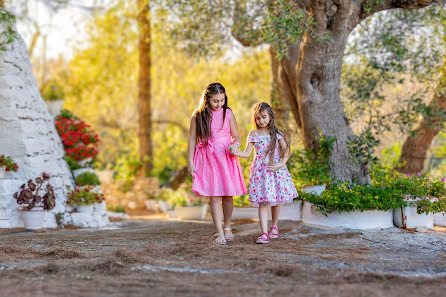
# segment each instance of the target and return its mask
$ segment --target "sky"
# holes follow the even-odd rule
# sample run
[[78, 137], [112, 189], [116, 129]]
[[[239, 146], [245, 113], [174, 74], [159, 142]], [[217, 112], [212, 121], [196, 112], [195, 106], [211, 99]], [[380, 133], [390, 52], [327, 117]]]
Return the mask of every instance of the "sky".
[[40, 28], [41, 34], [36, 45], [34, 57], [40, 57], [43, 55], [45, 44], [44, 40], [46, 39], [46, 59], [55, 59], [62, 54], [65, 60], [69, 60], [73, 55], [73, 48], [76, 46], [81, 47], [83, 39], [86, 24], [92, 17], [90, 11], [83, 7], [93, 5], [106, 6], [114, 0], [70, 0], [67, 7], [59, 9], [56, 11], [50, 8], [48, 4], [52, 0], [38, 0], [18, 1], [8, 7], [8, 0], [6, 3], [8, 9], [19, 16], [26, 8], [27, 12], [24, 17], [18, 17], [17, 22], [17, 29], [29, 48], [35, 29], [35, 23]]
[[[45, 45], [44, 41], [46, 38], [46, 60], [55, 59], [62, 55], [65, 61], [70, 60], [73, 56], [73, 52], [74, 48], [83, 48], [86, 24], [92, 19], [92, 15], [91, 11], [84, 8], [93, 6], [107, 8], [111, 7], [119, 0], [6, 0], [6, 7], [18, 16], [17, 21], [17, 28], [29, 49], [32, 38], [35, 31], [35, 22], [42, 33], [36, 45], [35, 50], [31, 59], [35, 61], [40, 59], [42, 62]], [[225, 58], [232, 60], [236, 60], [242, 53], [244, 47], [235, 42], [234, 44], [226, 54]], [[61, 8], [56, 11], [52, 9], [50, 4], [56, 1], [68, 1], [66, 8]], [[19, 17], [24, 14], [27, 17]], [[26, 13], [22, 12], [27, 9]]]

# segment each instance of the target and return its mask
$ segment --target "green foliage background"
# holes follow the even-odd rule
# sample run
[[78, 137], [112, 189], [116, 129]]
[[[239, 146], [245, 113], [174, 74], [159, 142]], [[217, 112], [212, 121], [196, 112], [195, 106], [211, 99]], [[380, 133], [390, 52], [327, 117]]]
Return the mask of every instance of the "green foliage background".
[[[102, 142], [98, 159], [98, 167], [117, 170], [117, 178], [130, 178], [138, 168], [137, 155], [138, 142], [137, 135], [137, 63], [138, 59], [136, 23], [132, 6], [120, 4], [95, 18], [88, 26], [87, 43], [79, 45], [74, 57], [67, 65], [65, 72], [57, 82], [65, 96], [65, 107], [90, 124], [99, 135]], [[231, 57], [214, 58], [210, 60], [191, 58], [187, 54], [172, 47], [168, 38], [162, 31], [164, 17], [155, 14], [152, 35], [152, 108], [154, 152], [154, 175], [160, 178], [161, 182], [166, 182], [175, 171], [186, 165], [186, 156], [190, 117], [201, 96], [202, 91], [207, 83], [217, 81], [221, 82], [227, 90], [229, 105], [236, 116], [243, 140], [251, 128], [251, 106], [258, 101], [268, 101], [270, 90], [269, 56], [266, 49], [242, 50], [235, 59]]]

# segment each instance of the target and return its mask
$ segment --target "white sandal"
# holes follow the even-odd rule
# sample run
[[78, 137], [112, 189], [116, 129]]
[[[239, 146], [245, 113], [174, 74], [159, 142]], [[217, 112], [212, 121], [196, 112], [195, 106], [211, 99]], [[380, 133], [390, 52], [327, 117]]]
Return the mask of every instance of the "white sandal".
[[[227, 234], [229, 235], [224, 235], [224, 236], [226, 240], [226, 241], [230, 242], [234, 240], [235, 236], [234, 234]], [[222, 230], [227, 231], [232, 231], [232, 228], [230, 227], [226, 227], [228, 228], [225, 228]]]
[[221, 234], [217, 233], [212, 237], [216, 237], [215, 242], [216, 243], [220, 245], [224, 245], [228, 242], [227, 241], [224, 235], [222, 235], [224, 236], [220, 238], [217, 236], [221, 236], [219, 235]]

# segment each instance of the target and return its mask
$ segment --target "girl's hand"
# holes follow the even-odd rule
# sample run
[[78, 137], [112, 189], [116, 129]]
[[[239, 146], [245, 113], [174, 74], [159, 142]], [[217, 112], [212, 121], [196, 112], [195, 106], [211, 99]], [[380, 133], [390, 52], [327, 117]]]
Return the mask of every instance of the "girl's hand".
[[191, 177], [193, 177], [196, 170], [196, 169], [193, 163], [189, 163], [188, 168], [189, 173], [193, 176]]
[[285, 164], [278, 163], [276, 164], [268, 165], [267, 167], [269, 171], [276, 172], [281, 169], [284, 165]]
[[235, 144], [229, 145], [229, 147], [228, 148], [232, 155], [236, 155], [236, 154], [238, 151], [239, 145], [234, 143]]

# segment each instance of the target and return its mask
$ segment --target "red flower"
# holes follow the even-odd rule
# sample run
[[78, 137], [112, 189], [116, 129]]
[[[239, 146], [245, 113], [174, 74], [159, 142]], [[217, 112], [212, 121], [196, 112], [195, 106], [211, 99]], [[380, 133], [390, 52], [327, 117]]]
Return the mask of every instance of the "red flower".
[[82, 160], [89, 157], [95, 157], [98, 153], [97, 147], [99, 142], [100, 142], [98, 136], [91, 130], [89, 125], [82, 121], [78, 119], [65, 119], [60, 116], [56, 118], [56, 128], [61, 138], [65, 151], [67, 155], [75, 160]]

